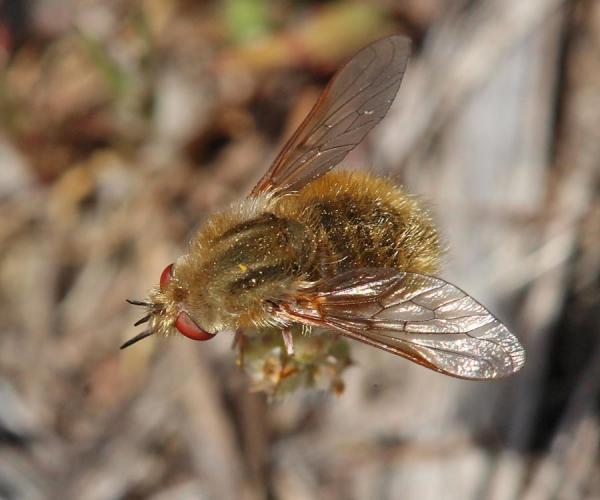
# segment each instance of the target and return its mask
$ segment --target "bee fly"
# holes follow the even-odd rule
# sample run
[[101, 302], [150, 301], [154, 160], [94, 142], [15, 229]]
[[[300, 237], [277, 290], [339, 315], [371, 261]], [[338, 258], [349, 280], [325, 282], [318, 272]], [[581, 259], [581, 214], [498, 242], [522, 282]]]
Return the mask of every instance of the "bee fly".
[[389, 36], [362, 49], [335, 74], [316, 104], [248, 197], [212, 217], [197, 234], [186, 254], [165, 268], [147, 301], [129, 301], [146, 308], [147, 313], [137, 324], [148, 322], [148, 329], [122, 345], [122, 349], [150, 335], [168, 335], [175, 332], [194, 340], [209, 340], [222, 330], [231, 330], [242, 336], [249, 332], [256, 336], [275, 329], [281, 333], [280, 344], [292, 359], [299, 326], [317, 328], [385, 350], [443, 374], [466, 379], [491, 379], [511, 375], [523, 366], [526, 353], [515, 336], [483, 306], [464, 291], [436, 276], [441, 251], [437, 231], [425, 210], [413, 198], [387, 180], [364, 173], [330, 172], [386, 114], [401, 84], [410, 53], [410, 41], [401, 36]]

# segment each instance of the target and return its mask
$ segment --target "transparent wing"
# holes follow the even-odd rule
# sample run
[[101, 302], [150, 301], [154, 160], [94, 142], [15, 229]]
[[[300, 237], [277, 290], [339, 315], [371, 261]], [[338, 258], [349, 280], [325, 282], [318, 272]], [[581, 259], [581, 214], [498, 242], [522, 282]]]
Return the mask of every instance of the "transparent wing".
[[386, 114], [400, 86], [410, 53], [410, 40], [401, 36], [391, 36], [373, 43], [360, 51], [336, 73], [307, 117], [284, 147], [272, 165], [251, 192], [251, 197], [266, 193], [279, 194], [297, 190], [329, 171], [347, 155]]
[[458, 288], [438, 278], [388, 269], [362, 269], [344, 273], [334, 278], [303, 287], [295, 298], [279, 303], [280, 315], [288, 320], [306, 323], [333, 330], [348, 337], [399, 355], [444, 374], [461, 378], [479, 380], [505, 377], [518, 371], [525, 363], [525, 351], [515, 336], [477, 301]]

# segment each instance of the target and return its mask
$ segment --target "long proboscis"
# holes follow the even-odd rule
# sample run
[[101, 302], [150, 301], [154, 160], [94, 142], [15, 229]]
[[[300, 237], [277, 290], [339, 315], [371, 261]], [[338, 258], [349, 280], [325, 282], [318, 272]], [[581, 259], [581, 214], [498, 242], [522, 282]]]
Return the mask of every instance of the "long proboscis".
[[124, 349], [141, 340], [145, 338], [154, 334], [154, 331], [150, 330], [146, 330], [123, 343], [120, 347], [120, 349]]
[[[148, 329], [128, 340], [121, 345], [119, 349], [123, 349], [130, 346], [135, 343], [145, 338], [154, 334], [154, 330]], [[126, 302], [133, 305], [145, 307], [149, 307], [156, 311], [157, 305], [150, 302], [146, 301], [131, 299], [126, 299]], [[152, 312], [151, 312], [134, 323], [134, 326], [138, 326], [149, 321], [152, 316]]]

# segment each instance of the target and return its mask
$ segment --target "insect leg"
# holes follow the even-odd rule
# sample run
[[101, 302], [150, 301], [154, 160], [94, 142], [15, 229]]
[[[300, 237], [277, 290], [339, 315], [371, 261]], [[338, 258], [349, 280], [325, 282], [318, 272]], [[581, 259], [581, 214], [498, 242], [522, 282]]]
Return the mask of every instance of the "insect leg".
[[294, 354], [294, 349], [293, 338], [290, 327], [286, 327], [282, 329], [282, 336], [283, 340], [286, 350], [288, 356], [293, 356]]
[[244, 365], [244, 356], [245, 340], [245, 336], [242, 329], [236, 329], [234, 339], [231, 348], [234, 349], [238, 349], [239, 353], [237, 358], [236, 363], [242, 369]]

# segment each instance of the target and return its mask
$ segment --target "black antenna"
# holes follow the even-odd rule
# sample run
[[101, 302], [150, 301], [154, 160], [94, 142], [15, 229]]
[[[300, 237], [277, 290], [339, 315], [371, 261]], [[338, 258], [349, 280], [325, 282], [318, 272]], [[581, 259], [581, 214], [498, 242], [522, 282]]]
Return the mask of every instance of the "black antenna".
[[132, 305], [149, 307], [153, 306], [153, 304], [149, 302], [137, 300], [130, 299], [126, 299], [126, 303], [127, 302]]
[[137, 321], [135, 322], [133, 326], [138, 326], [142, 324], [147, 322], [151, 318], [152, 314], [150, 313], [148, 314]]

